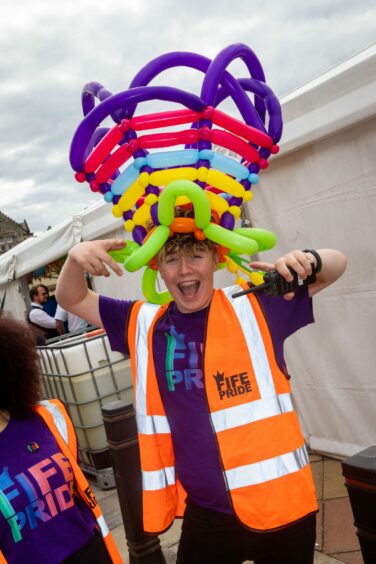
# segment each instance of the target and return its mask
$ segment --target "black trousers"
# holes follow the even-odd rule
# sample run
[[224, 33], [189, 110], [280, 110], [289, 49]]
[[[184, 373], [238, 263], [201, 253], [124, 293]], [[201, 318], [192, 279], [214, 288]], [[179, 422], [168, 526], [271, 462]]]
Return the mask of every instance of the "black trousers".
[[253, 560], [255, 564], [312, 564], [314, 557], [314, 548], [316, 532], [316, 515], [311, 515], [296, 523], [276, 531], [263, 533], [251, 531], [243, 527], [235, 517], [200, 507], [188, 499], [182, 526], [182, 533], [178, 549], [177, 564], [240, 564], [247, 560]]
[[99, 531], [95, 529], [93, 537], [81, 549], [71, 556], [64, 560], [62, 564], [112, 564], [112, 561], [109, 555], [103, 538]]

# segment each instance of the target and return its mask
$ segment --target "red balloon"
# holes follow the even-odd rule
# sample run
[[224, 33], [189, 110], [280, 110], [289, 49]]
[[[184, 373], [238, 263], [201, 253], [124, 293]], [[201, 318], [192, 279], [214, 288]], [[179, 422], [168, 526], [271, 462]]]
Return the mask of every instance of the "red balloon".
[[168, 147], [174, 145], [187, 144], [191, 144], [197, 142], [199, 135], [198, 130], [193, 129], [176, 132], [169, 132], [164, 133], [141, 136], [138, 140], [139, 146], [144, 149], [157, 148]]
[[182, 109], [184, 110], [179, 110], [155, 113], [131, 118], [131, 128], [137, 131], [152, 129], [160, 127], [165, 127], [195, 122], [199, 120], [201, 116], [201, 114], [188, 109]]
[[99, 142], [86, 160], [84, 164], [84, 170], [89, 173], [94, 172], [107, 156], [119, 142], [123, 138], [124, 132], [122, 124], [116, 124], [113, 128], [109, 130]]
[[128, 145], [123, 145], [116, 150], [101, 166], [96, 174], [96, 179], [98, 183], [107, 182], [110, 177], [114, 174], [114, 172], [130, 158], [132, 154], [128, 149]]
[[258, 162], [260, 157], [256, 149], [247, 143], [243, 140], [230, 133], [224, 131], [218, 130], [212, 130], [212, 141], [216, 144], [235, 152], [240, 155], [247, 160], [251, 162]]
[[215, 109], [213, 112], [212, 122], [217, 125], [258, 145], [269, 148], [273, 145], [273, 141], [271, 137], [265, 133], [234, 118], [219, 110]]

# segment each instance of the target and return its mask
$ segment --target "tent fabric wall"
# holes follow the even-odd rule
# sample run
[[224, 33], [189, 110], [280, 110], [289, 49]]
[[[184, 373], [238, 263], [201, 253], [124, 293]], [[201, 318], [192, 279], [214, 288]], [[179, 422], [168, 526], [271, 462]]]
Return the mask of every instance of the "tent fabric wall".
[[[271, 261], [291, 249], [334, 247], [341, 250], [348, 256], [348, 266], [345, 274], [339, 281], [314, 298], [315, 324], [305, 328], [288, 340], [285, 347], [286, 361], [292, 377], [294, 395], [307, 440], [313, 450], [341, 457], [351, 455], [376, 443], [376, 381], [373, 373], [376, 360], [374, 339], [376, 314], [376, 228], [375, 224], [376, 210], [376, 112], [368, 103], [367, 117], [364, 121], [346, 128], [339, 122], [337, 131], [328, 136], [312, 134], [309, 142], [303, 147], [296, 145], [290, 131], [290, 148], [285, 155], [283, 149], [262, 179], [260, 187], [255, 186], [253, 199], [249, 208], [254, 225], [275, 231], [278, 239], [277, 247], [262, 256]], [[301, 128], [296, 127], [296, 136], [300, 135]], [[336, 93], [335, 82], [331, 89]], [[376, 60], [373, 56], [373, 70]]]
[[25, 316], [26, 309], [25, 302], [22, 295], [22, 289], [19, 278], [18, 279], [10, 281], [7, 286], [2, 287], [0, 293], [0, 299], [2, 299], [6, 287], [6, 291], [4, 305], [4, 311], [11, 312], [13, 317], [17, 319], [24, 320]]
[[7, 256], [3, 255], [2, 260], [0, 263], [0, 285], [1, 291], [5, 291], [6, 288], [11, 280], [13, 280], [15, 273], [16, 261], [16, 257], [8, 251]]

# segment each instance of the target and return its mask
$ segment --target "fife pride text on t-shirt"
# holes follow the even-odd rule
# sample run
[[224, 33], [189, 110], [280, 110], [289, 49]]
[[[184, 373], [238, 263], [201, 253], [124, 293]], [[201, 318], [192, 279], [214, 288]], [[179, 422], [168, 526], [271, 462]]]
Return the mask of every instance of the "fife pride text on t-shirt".
[[[37, 528], [39, 524], [49, 521], [62, 512], [74, 506], [73, 493], [73, 474], [71, 466], [66, 457], [60, 451], [30, 466], [22, 472], [15, 475], [11, 475], [7, 466], [3, 467], [0, 476], [0, 511], [5, 518], [10, 528], [14, 542], [20, 542], [23, 537], [22, 532], [25, 526], [32, 530]], [[63, 473], [64, 483], [55, 488], [51, 487], [50, 479], [59, 473]]]
[[[203, 372], [201, 367], [202, 343], [193, 340], [186, 342], [184, 333], [178, 333], [173, 324], [169, 332], [165, 332], [165, 336], [167, 340], [166, 355], [166, 375], [168, 390], [175, 391], [176, 387], [181, 384], [187, 390], [191, 390], [194, 386], [201, 390], [204, 386], [203, 381]], [[180, 370], [175, 367], [180, 364], [186, 367]]]

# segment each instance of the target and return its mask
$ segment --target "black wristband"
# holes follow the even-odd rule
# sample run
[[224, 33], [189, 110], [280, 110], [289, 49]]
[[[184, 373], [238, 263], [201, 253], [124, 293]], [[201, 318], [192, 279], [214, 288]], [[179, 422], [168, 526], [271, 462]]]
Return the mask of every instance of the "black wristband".
[[322, 268], [322, 260], [319, 254], [316, 250], [308, 249], [306, 249], [301, 252], [307, 253], [311, 253], [315, 258], [316, 260], [316, 264], [315, 271], [317, 275], [321, 270]]

